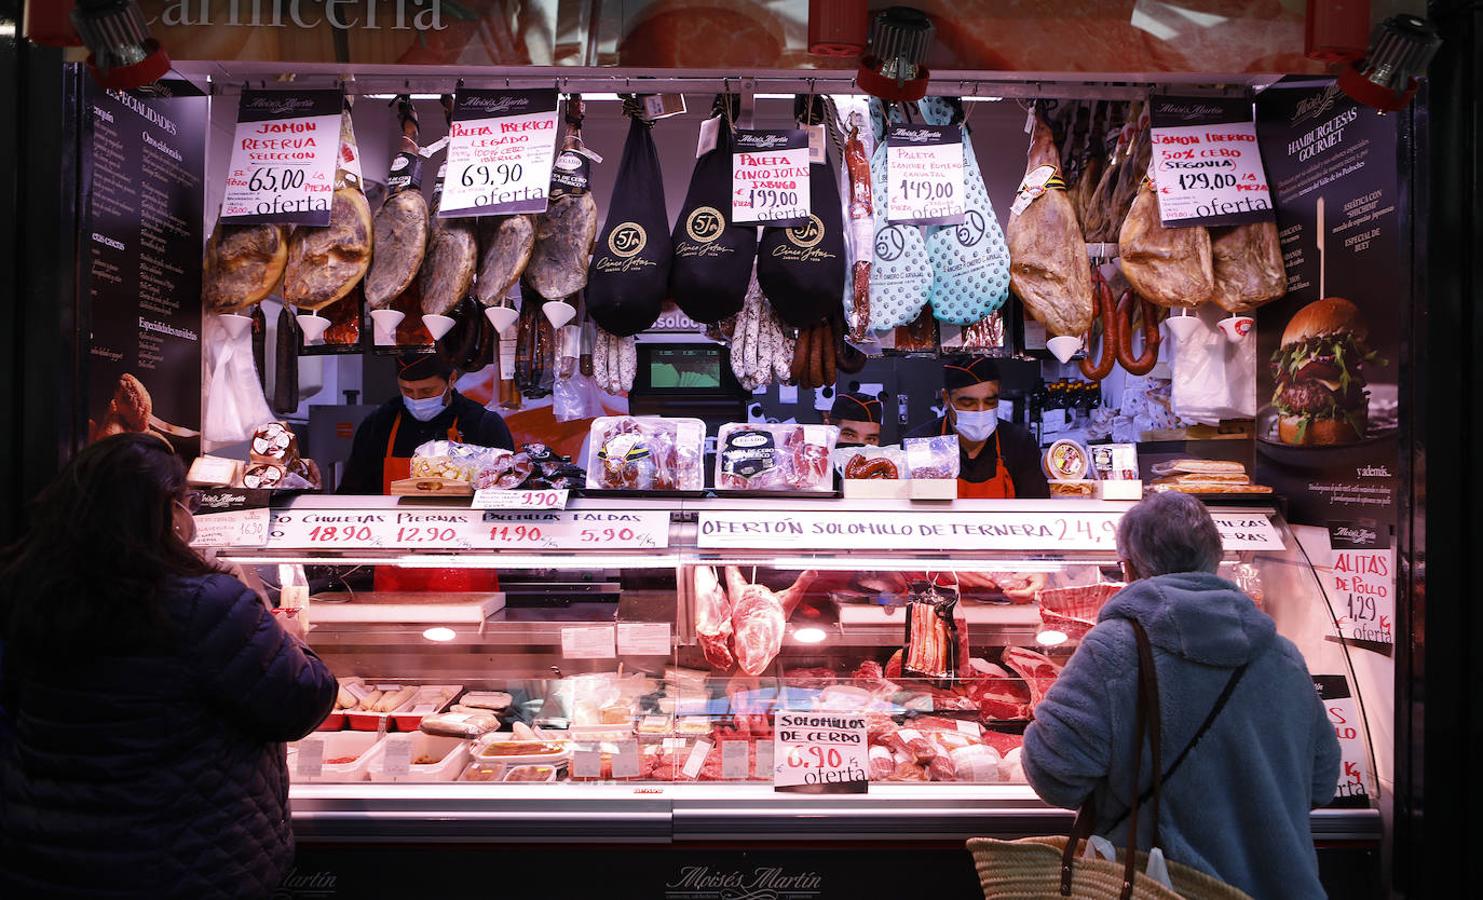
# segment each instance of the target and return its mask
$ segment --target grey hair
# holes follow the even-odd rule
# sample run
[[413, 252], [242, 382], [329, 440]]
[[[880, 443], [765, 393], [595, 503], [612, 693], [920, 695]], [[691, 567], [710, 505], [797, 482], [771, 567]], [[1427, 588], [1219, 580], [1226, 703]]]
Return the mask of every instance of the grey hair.
[[1189, 572], [1215, 573], [1223, 555], [1221, 536], [1212, 518], [1199, 500], [1187, 494], [1168, 492], [1154, 495], [1137, 504], [1123, 516], [1117, 530], [1116, 543], [1120, 557], [1130, 562], [1140, 577]]

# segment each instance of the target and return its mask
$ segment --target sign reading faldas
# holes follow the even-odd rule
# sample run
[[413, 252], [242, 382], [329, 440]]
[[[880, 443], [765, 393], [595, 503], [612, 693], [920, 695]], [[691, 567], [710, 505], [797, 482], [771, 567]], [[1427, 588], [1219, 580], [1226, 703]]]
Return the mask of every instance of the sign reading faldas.
[[1153, 153], [1150, 169], [1157, 191], [1161, 220], [1166, 226], [1231, 225], [1270, 220], [1274, 211], [1258, 143], [1251, 101], [1242, 99], [1157, 96], [1149, 101]]
[[892, 125], [887, 136], [888, 198], [888, 221], [895, 222], [925, 224], [957, 224], [962, 222], [965, 212], [964, 158], [961, 126]]
[[224, 224], [256, 224], [265, 223], [328, 226], [330, 219], [343, 98], [339, 91], [247, 91], [242, 94], [220, 218]]
[[803, 129], [781, 130], [741, 130], [737, 132], [732, 157], [732, 221], [736, 223], [757, 223], [791, 226], [805, 224], [810, 214], [810, 170], [808, 137]]
[[556, 148], [558, 97], [554, 90], [460, 90], [455, 97], [440, 217], [540, 213], [546, 211]]

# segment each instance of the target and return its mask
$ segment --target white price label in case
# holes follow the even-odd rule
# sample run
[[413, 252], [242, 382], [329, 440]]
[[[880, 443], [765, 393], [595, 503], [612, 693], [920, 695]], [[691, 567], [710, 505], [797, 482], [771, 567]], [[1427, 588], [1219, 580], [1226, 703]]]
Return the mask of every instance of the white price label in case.
[[562, 510], [566, 508], [569, 497], [569, 489], [541, 490], [505, 490], [490, 488], [477, 490], [474, 495], [472, 509], [517, 509]]
[[750, 777], [750, 751], [751, 743], [747, 741], [727, 741], [722, 744], [722, 778], [728, 780], [744, 780]]
[[669, 623], [618, 623], [617, 627], [617, 646], [619, 655], [628, 656], [668, 656], [673, 650]]
[[561, 631], [563, 657], [567, 659], [611, 659], [616, 657], [614, 626], [609, 625], [563, 627]]
[[442, 198], [439, 207], [439, 217], [458, 217], [542, 212], [546, 210], [557, 136], [557, 93], [551, 90], [462, 90], [456, 93]]
[[1346, 678], [1341, 675], [1313, 675], [1313, 682], [1341, 746], [1341, 766], [1336, 793], [1336, 802], [1342, 805], [1358, 803], [1367, 806], [1371, 780], [1368, 762], [1369, 757], [1360, 716]]
[[693, 780], [698, 777], [713, 746], [710, 742], [703, 740], [697, 740], [687, 757], [682, 769], [682, 773], [685, 778]]
[[670, 518], [668, 511], [616, 511], [550, 510], [505, 511], [447, 508], [272, 510], [266, 546], [277, 548], [396, 549], [456, 550], [467, 549], [547, 550], [599, 549], [604, 550], [664, 549], [668, 547]]
[[962, 221], [966, 211], [964, 151], [961, 126], [892, 125], [887, 136], [888, 221], [921, 224], [956, 224]]
[[805, 713], [779, 711], [776, 715], [773, 749], [773, 781], [775, 790], [814, 793], [865, 793], [868, 789], [868, 748], [866, 722], [864, 715], [809, 712]]
[[595, 779], [601, 777], [601, 753], [599, 747], [594, 746], [590, 747], [578, 747], [573, 749], [571, 764], [573, 777]]
[[1160, 96], [1150, 99], [1152, 154], [1150, 169], [1158, 198], [1161, 222], [1168, 226], [1231, 225], [1271, 219], [1273, 206], [1259, 149], [1251, 101], [1221, 98]]
[[267, 542], [270, 514], [266, 506], [218, 513], [202, 512], [194, 516], [196, 533], [191, 542], [192, 547], [261, 547]]
[[640, 774], [639, 762], [638, 745], [636, 741], [621, 741], [616, 746], [616, 751], [612, 758], [612, 775], [614, 779], [627, 778], [635, 778]]
[[412, 744], [411, 735], [392, 735], [387, 737], [382, 756], [382, 770], [384, 774], [396, 776], [409, 774], [412, 760]]
[[299, 777], [310, 778], [316, 778], [322, 775], [325, 746], [324, 740], [319, 738], [309, 738], [299, 742], [297, 746], [295, 772]]
[[802, 129], [785, 130], [743, 130], [736, 133], [732, 162], [732, 222], [737, 223], [800, 224], [808, 219], [811, 211], [808, 137]]
[[320, 226], [329, 225], [340, 131], [342, 96], [339, 91], [245, 91], [241, 97], [220, 217], [222, 224], [278, 223]]

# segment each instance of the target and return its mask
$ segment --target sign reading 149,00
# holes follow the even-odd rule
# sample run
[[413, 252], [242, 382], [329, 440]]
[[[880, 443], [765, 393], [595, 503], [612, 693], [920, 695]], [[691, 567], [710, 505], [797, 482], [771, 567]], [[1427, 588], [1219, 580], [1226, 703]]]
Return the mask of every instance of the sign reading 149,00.
[[670, 517], [666, 511], [588, 511], [576, 510], [522, 511], [462, 509], [317, 510], [274, 509], [268, 531], [267, 547], [279, 549], [414, 549], [430, 551], [450, 551], [492, 549], [531, 550], [564, 550], [587, 549], [614, 550], [661, 549], [668, 547]]
[[538, 213], [546, 211], [555, 151], [558, 99], [554, 90], [462, 90], [456, 94], [449, 143], [445, 181], [439, 211], [441, 217]]

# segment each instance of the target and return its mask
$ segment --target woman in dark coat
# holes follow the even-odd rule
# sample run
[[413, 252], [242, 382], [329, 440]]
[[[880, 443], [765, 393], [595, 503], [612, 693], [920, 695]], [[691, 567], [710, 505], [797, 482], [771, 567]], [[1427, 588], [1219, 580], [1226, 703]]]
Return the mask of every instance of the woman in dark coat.
[[156, 437], [128, 434], [105, 439], [83, 450], [37, 501], [29, 535], [0, 555], [0, 637], [3, 641], [0, 700], [7, 721], [0, 731], [0, 896], [268, 897], [293, 862], [284, 742], [305, 736], [329, 713], [337, 681], [313, 651], [279, 624], [260, 597], [192, 552], [192, 499], [180, 460]]

